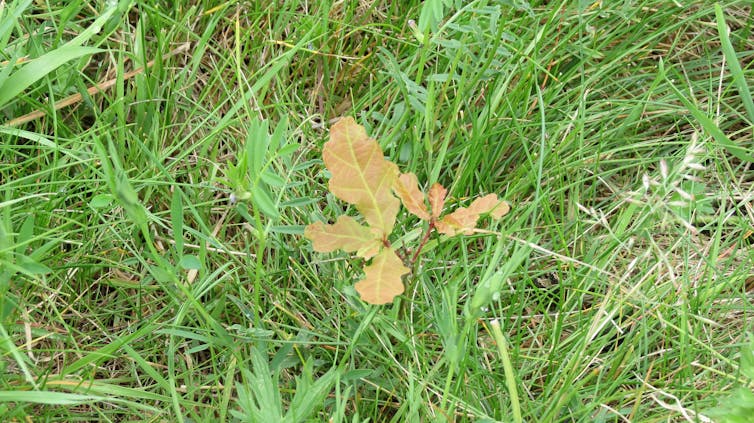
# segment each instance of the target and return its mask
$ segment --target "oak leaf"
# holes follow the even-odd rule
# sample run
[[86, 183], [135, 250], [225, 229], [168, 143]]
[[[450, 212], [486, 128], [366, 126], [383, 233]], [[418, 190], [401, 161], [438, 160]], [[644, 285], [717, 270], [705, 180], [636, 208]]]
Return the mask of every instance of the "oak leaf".
[[421, 219], [426, 220], [430, 220], [430, 216], [425, 203], [425, 195], [420, 190], [418, 184], [418, 179], [414, 173], [404, 173], [399, 176], [394, 183], [393, 189], [400, 199], [404, 206], [407, 210]]
[[332, 177], [329, 182], [329, 189], [334, 195], [342, 200], [354, 205], [363, 216], [370, 227], [378, 229], [384, 239], [392, 232], [400, 202], [391, 192], [392, 186], [399, 173], [396, 165], [386, 160], [379, 145], [375, 140], [368, 137], [364, 128], [356, 123], [352, 117], [344, 117], [331, 128], [329, 141], [323, 146], [323, 160]]
[[403, 263], [392, 248], [385, 248], [378, 255], [374, 257], [371, 264], [365, 267], [365, 278], [355, 284], [355, 288], [365, 302], [373, 304], [384, 304], [392, 302], [395, 296], [400, 295], [404, 290], [404, 286], [400, 278], [411, 270], [402, 264]]
[[365, 258], [370, 258], [377, 254], [381, 246], [380, 238], [373, 233], [369, 228], [361, 225], [354, 219], [348, 216], [340, 216], [337, 220], [335, 224], [328, 225], [321, 222], [316, 222], [306, 227], [304, 232], [304, 236], [312, 241], [314, 250], [323, 253], [335, 251], [341, 249], [347, 252], [356, 252], [357, 256]]
[[509, 212], [510, 208], [507, 202], [499, 200], [495, 194], [489, 194], [475, 200], [467, 207], [462, 207], [457, 209], [436, 222], [436, 228], [438, 232], [450, 236], [454, 236], [460, 234], [470, 235], [474, 233], [477, 221], [482, 214], [488, 214], [494, 218], [498, 219]]
[[447, 189], [440, 184], [435, 182], [430, 188], [428, 196], [429, 201], [431, 209], [432, 215], [433, 220], [436, 220], [441, 216], [444, 205], [447, 192]]

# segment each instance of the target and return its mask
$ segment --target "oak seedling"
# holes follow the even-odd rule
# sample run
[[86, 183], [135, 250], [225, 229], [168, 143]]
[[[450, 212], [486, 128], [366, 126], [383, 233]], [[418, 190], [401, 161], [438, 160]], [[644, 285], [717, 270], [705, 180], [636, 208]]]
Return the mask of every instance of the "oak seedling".
[[[352, 117], [341, 118], [331, 129], [329, 141], [324, 145], [322, 155], [326, 167], [332, 175], [328, 185], [330, 192], [338, 198], [354, 206], [363, 217], [362, 223], [350, 216], [339, 216], [334, 224], [315, 222], [305, 228], [304, 236], [312, 241], [314, 250], [323, 253], [341, 250], [371, 261], [364, 269], [365, 277], [355, 284], [355, 288], [365, 302], [373, 304], [387, 304], [404, 291], [402, 277], [410, 272], [433, 231], [449, 236], [469, 235], [479, 231], [476, 226], [480, 217], [487, 214], [497, 220], [509, 212], [511, 206], [492, 193], [476, 199], [467, 207], [460, 207], [447, 214], [442, 215], [448, 190], [438, 183], [433, 184], [426, 194], [420, 190], [417, 176], [412, 173], [401, 173], [395, 164], [385, 159], [377, 141], [368, 137], [364, 128], [356, 123]], [[391, 245], [389, 238], [393, 231], [401, 203], [411, 213], [429, 224], [415, 251], [410, 257], [398, 251]]]

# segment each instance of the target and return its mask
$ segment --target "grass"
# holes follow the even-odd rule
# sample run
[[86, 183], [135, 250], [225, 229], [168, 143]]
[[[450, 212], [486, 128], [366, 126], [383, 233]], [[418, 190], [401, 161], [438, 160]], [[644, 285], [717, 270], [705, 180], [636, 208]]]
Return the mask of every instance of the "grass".
[[[3, 421], [474, 421], [611, 422], [702, 421], [724, 395], [750, 382], [739, 369], [739, 349], [746, 344], [752, 310], [752, 101], [746, 83], [752, 79], [752, 7], [747, 1], [700, 2], [531, 2], [332, 2], [130, 2], [26, 2], [0, 4], [0, 98], [0, 372], [0, 415]], [[497, 234], [433, 240], [427, 246], [407, 292], [394, 306], [366, 306], [352, 287], [359, 276], [346, 256], [316, 254], [302, 235], [304, 224], [341, 215], [343, 206], [329, 194], [320, 154], [331, 122], [344, 115], [354, 116], [381, 144], [389, 158], [424, 181], [448, 186], [452, 204], [494, 191], [514, 205], [511, 215], [487, 225]], [[402, 214], [398, 223], [408, 241], [419, 234], [417, 220]]]

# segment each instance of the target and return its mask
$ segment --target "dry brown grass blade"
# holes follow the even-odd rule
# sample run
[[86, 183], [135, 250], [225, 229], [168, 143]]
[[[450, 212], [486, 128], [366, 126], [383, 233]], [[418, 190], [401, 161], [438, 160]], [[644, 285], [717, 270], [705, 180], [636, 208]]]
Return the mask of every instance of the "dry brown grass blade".
[[[9, 121], [4, 125], [9, 126], [17, 126], [37, 119], [46, 115], [46, 111], [42, 109], [37, 110]], [[114, 78], [102, 82], [92, 86], [87, 89], [88, 95], [94, 95], [110, 88], [116, 84], [119, 78]], [[75, 104], [82, 101], [83, 97], [81, 93], [77, 93], [55, 103], [54, 110], [58, 110], [65, 107]], [[144, 66], [123, 74], [123, 81], [128, 80], [141, 73], [146, 69], [152, 67], [155, 63], [154, 59]], [[187, 42], [180, 45], [171, 51], [162, 56], [162, 61], [188, 50], [190, 46], [191, 42]]]

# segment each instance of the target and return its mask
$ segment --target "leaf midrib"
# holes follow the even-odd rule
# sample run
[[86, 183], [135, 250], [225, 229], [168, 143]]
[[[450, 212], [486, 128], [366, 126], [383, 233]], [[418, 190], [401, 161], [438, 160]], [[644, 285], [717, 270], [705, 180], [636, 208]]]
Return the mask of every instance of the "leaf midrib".
[[[350, 136], [346, 136], [346, 141], [349, 153], [351, 156], [351, 162], [337, 155], [334, 156], [340, 159], [346, 166], [355, 169], [364, 188], [363, 189], [343, 187], [341, 189], [348, 191], [366, 191], [368, 194], [372, 208], [376, 211], [379, 221], [379, 226], [383, 231], [383, 235], [386, 235], [389, 229], [387, 228], [385, 223], [384, 214], [379, 206], [374, 192], [369, 187], [369, 185], [361, 168], [358, 164], [359, 162], [357, 158], [354, 146], [354, 142]], [[379, 146], [376, 148], [370, 148], [370, 153], [365, 163], [364, 168], [368, 168], [374, 158], [375, 153], [380, 151]], [[384, 181], [385, 177], [383, 176], [379, 182], [377, 188], [379, 189]], [[354, 204], [358, 207], [360, 205]]]

